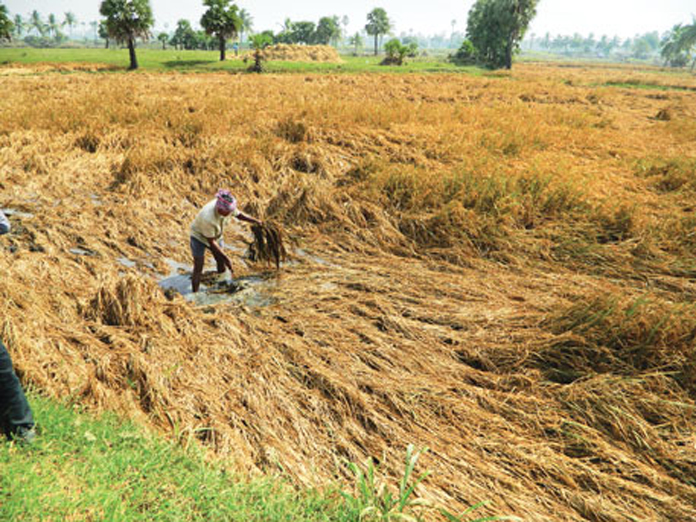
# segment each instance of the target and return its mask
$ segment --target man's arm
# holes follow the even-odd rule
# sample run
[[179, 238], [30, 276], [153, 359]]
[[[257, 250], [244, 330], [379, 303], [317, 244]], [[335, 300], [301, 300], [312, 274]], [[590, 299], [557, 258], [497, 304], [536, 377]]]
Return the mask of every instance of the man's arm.
[[249, 223], [261, 225], [262, 223], [263, 222], [242, 212], [241, 212], [235, 217], [239, 220], [249, 222]]
[[11, 227], [9, 221], [3, 212], [0, 209], [0, 236], [9, 232]]
[[223, 259], [226, 266], [230, 271], [233, 271], [232, 263], [228, 256], [225, 254], [217, 243], [215, 239], [211, 238], [205, 238], [207, 239], [211, 249], [213, 252], [216, 258], [219, 256]]

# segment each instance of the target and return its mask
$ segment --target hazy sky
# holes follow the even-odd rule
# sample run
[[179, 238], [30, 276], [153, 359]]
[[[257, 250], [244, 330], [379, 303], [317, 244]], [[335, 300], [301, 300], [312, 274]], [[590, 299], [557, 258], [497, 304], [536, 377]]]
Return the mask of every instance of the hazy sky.
[[[362, 29], [366, 22], [366, 14], [375, 7], [384, 7], [393, 23], [395, 34], [412, 31], [427, 34], [444, 32], [450, 34], [452, 20], [456, 20], [455, 30], [465, 31], [467, 14], [475, 0], [356, 0], [348, 1], [314, 0], [295, 0], [289, 3], [276, 0], [241, 0], [236, 3], [252, 15], [256, 31], [271, 29], [276, 33], [286, 16], [295, 21], [304, 20], [317, 21], [321, 16], [330, 15], [347, 16], [349, 20], [348, 30], [352, 32]], [[664, 32], [677, 23], [690, 23], [696, 12], [696, 0], [540, 0], [537, 15], [529, 30], [540, 35], [545, 33], [569, 35], [575, 33], [627, 37], [655, 30]], [[72, 11], [80, 21], [99, 20], [99, 0], [0, 0], [5, 4], [12, 15], [19, 14], [25, 16], [35, 9], [44, 17], [53, 12], [62, 21], [65, 11]], [[168, 23], [171, 31], [178, 19], [185, 18], [197, 25], [204, 10], [201, 0], [150, 0], [158, 30]]]

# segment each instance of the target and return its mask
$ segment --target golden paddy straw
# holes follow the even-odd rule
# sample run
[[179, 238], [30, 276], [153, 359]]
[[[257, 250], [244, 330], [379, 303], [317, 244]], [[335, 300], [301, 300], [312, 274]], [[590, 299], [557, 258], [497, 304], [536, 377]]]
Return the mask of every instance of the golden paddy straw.
[[[283, 472], [299, 485], [349, 479], [337, 461], [378, 458], [385, 473], [397, 477], [406, 444], [431, 447], [420, 465], [433, 471], [418, 492], [455, 510], [490, 499], [489, 513], [510, 513], [527, 520], [691, 520], [696, 518], [693, 299], [696, 295], [693, 239], [696, 144], [696, 79], [652, 70], [524, 65], [503, 75], [376, 75], [306, 76], [45, 74], [5, 77], [0, 84], [0, 205], [20, 211], [0, 251], [0, 331], [25, 382], [54, 397], [68, 397], [95, 410], [115, 410], [183, 441], [198, 440], [215, 456], [249, 472]], [[265, 209], [265, 217], [282, 225], [307, 255], [284, 267], [269, 292], [273, 304], [255, 308], [230, 303], [201, 309], [180, 297], [168, 301], [155, 282], [170, 271], [166, 258], [189, 264], [187, 229], [198, 208], [221, 186], [230, 187], [245, 210]], [[627, 79], [660, 86], [662, 90], [610, 87]], [[243, 245], [249, 235], [244, 228], [228, 231], [226, 241]], [[237, 276], [252, 271], [237, 259]], [[136, 263], [132, 269], [118, 263], [122, 256]], [[670, 120], [655, 117], [668, 108]]]

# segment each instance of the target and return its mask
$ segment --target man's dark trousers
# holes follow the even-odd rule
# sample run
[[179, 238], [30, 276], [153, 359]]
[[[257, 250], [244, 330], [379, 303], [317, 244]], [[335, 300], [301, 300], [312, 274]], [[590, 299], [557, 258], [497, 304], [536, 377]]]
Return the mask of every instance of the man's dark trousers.
[[18, 378], [14, 371], [10, 355], [0, 339], [0, 430], [8, 437], [17, 433], [22, 428], [27, 429], [31, 429], [34, 425], [33, 415]]

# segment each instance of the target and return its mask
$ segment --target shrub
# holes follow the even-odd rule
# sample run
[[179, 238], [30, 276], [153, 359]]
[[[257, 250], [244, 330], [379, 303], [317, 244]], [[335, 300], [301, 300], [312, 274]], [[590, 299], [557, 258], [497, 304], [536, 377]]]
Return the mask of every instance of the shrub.
[[390, 39], [385, 45], [386, 58], [383, 60], [382, 65], [402, 65], [405, 56], [409, 53], [410, 47], [405, 46], [397, 39]]
[[454, 55], [450, 56], [450, 61], [459, 65], [470, 65], [476, 63], [476, 50], [473, 44], [470, 40], [464, 40], [459, 48]]

